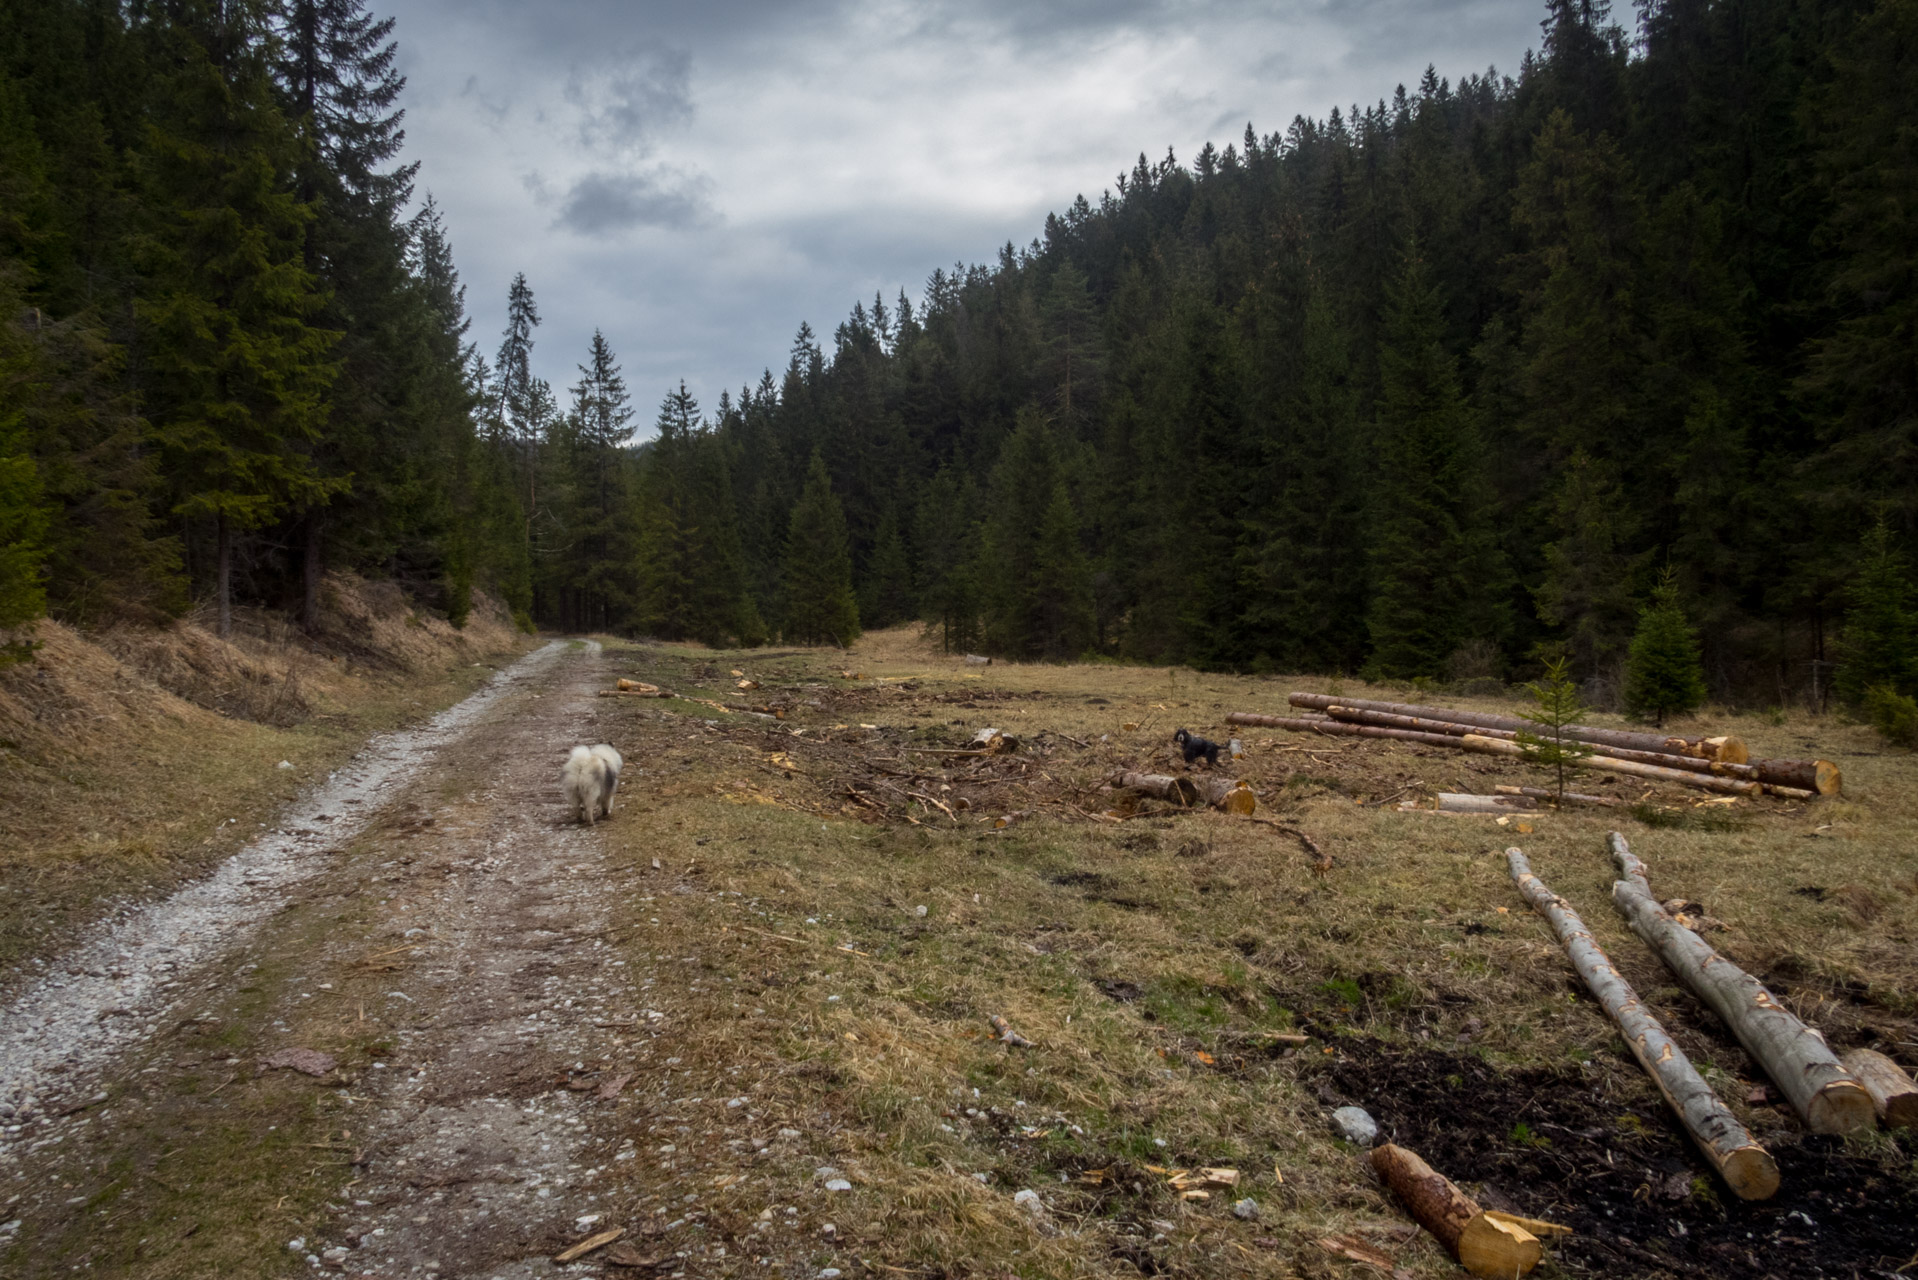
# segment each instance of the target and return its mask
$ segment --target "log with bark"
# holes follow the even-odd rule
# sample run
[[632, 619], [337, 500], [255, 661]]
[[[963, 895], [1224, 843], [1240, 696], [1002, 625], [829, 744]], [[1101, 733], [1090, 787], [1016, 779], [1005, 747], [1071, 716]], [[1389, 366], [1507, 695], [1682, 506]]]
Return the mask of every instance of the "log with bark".
[[[1496, 792], [1502, 795], [1521, 796], [1533, 799], [1555, 801], [1562, 798], [1551, 789], [1537, 787], [1500, 784], [1495, 787]], [[1563, 794], [1562, 799], [1567, 803], [1608, 807], [1620, 807], [1624, 802], [1616, 798], [1569, 792]]]
[[1779, 1187], [1779, 1174], [1774, 1160], [1717, 1097], [1661, 1025], [1645, 1010], [1637, 995], [1595, 941], [1579, 914], [1534, 875], [1521, 849], [1507, 849], [1508, 868], [1522, 896], [1551, 925], [1567, 955], [1585, 983], [1623, 1033], [1627, 1045], [1712, 1166], [1737, 1195], [1748, 1200], [1768, 1199]]
[[[1269, 726], [1330, 736], [1353, 736], [1412, 742], [1477, 753], [1524, 759], [1527, 753], [1515, 740], [1489, 737], [1473, 731], [1459, 736], [1337, 721], [1295, 717], [1261, 717]], [[1576, 766], [1613, 772], [1725, 794], [1752, 796], [1768, 793], [1787, 798], [1809, 799], [1813, 793], [1794, 788], [1782, 787], [1753, 780], [1735, 779], [1596, 755], [1579, 759]]]
[[1886, 1126], [1918, 1129], [1918, 1084], [1895, 1062], [1884, 1054], [1868, 1049], [1856, 1049], [1844, 1055], [1840, 1061], [1860, 1082], [1872, 1099], [1876, 1113]]
[[[1335, 705], [1326, 711], [1327, 719], [1457, 736], [1469, 735], [1516, 741], [1519, 731], [1447, 723], [1441, 720], [1397, 715]], [[1751, 780], [1763, 780], [1759, 764], [1730, 763], [1662, 752], [1586, 743], [1597, 755], [1687, 771]], [[1782, 764], [1808, 764], [1812, 762], [1775, 762]], [[1583, 741], [1567, 735], [1571, 742]], [[1793, 771], [1791, 777], [1806, 776]], [[1778, 780], [1785, 781], [1783, 772]], [[1534, 730], [1541, 737], [1547, 736]]]
[[1539, 808], [1528, 798], [1520, 796], [1493, 795], [1489, 796], [1465, 793], [1451, 793], [1439, 792], [1436, 798], [1436, 809], [1452, 812], [1488, 814], [1536, 814]]
[[1123, 770], [1109, 779], [1112, 785], [1138, 791], [1188, 808], [1204, 804], [1242, 815], [1256, 811], [1257, 798], [1243, 781], [1214, 777], [1192, 777], [1152, 774]]
[[1543, 1254], [1537, 1236], [1505, 1215], [1491, 1216], [1447, 1178], [1433, 1170], [1416, 1153], [1389, 1143], [1374, 1147], [1370, 1156], [1374, 1169], [1414, 1217], [1471, 1275], [1508, 1280], [1531, 1273]]
[[1829, 1049], [1822, 1035], [1784, 1008], [1759, 980], [1739, 968], [1698, 935], [1679, 924], [1652, 895], [1644, 865], [1630, 850], [1621, 833], [1611, 832], [1607, 841], [1621, 879], [1613, 883], [1613, 903], [1632, 928], [1661, 958], [1682, 983], [1724, 1020], [1750, 1055], [1763, 1068], [1815, 1133], [1840, 1134], [1871, 1127], [1876, 1116], [1870, 1095]]
[[[1750, 757], [1742, 741], [1730, 736], [1691, 738], [1680, 736], [1573, 725], [1563, 728], [1564, 735], [1583, 742], [1735, 763], [1747, 763]], [[1293, 692], [1289, 697], [1290, 705], [1324, 711], [1332, 705], [1504, 730], [1535, 732], [1539, 726], [1522, 718], [1495, 713], [1460, 711], [1426, 706]]]

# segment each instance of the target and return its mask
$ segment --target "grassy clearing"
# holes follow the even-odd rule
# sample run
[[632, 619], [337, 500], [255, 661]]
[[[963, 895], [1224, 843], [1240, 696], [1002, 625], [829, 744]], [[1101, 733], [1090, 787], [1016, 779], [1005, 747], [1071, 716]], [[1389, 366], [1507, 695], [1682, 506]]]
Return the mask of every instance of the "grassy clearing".
[[[632, 650], [631, 672], [689, 696], [736, 702], [734, 668], [754, 678], [784, 721], [638, 702], [620, 745], [639, 774], [607, 839], [658, 891], [633, 904], [631, 958], [658, 973], [657, 1006], [692, 1026], [651, 1052], [668, 1101], [749, 1087], [754, 1110], [804, 1134], [809, 1151], [694, 1187], [680, 1162], [634, 1162], [634, 1212], [655, 1217], [696, 1189], [708, 1211], [692, 1249], [769, 1256], [892, 1274], [1324, 1275], [1348, 1268], [1318, 1241], [1349, 1235], [1421, 1275], [1451, 1268], [1403, 1219], [1326, 1125], [1331, 1106], [1356, 1101], [1489, 1199], [1574, 1224], [1582, 1242], [1561, 1251], [1571, 1271], [1654, 1275], [1667, 1255], [1709, 1272], [1747, 1268], [1731, 1239], [1789, 1237], [1782, 1214], [1876, 1185], [1891, 1230], [1918, 1194], [1905, 1141], [1805, 1142], [1790, 1116], [1746, 1099], [1758, 1078], [1734, 1042], [1671, 981], [1610, 911], [1603, 832], [1619, 825], [1650, 864], [1658, 891], [1699, 901], [1731, 927], [1714, 940], [1826, 1031], [1835, 1045], [1871, 1044], [1913, 1062], [1918, 908], [1918, 765], [1831, 720], [1732, 721], [1759, 754], [1829, 754], [1847, 767], [1849, 798], [1812, 805], [1698, 806], [1692, 793], [1644, 795], [1639, 812], [1546, 814], [1526, 836], [1483, 820], [1399, 813], [1381, 800], [1524, 779], [1500, 762], [1390, 745], [1256, 737], [1240, 772], [1261, 791], [1264, 812], [1306, 829], [1334, 861], [1323, 877], [1283, 831], [1221, 815], [1145, 808], [1124, 823], [1090, 818], [1113, 803], [1099, 783], [1117, 765], [1169, 767], [1171, 730], [1184, 725], [1222, 739], [1227, 709], [1275, 710], [1295, 683], [1102, 666], [965, 668], [894, 634], [869, 639], [856, 654], [773, 659], [669, 649]], [[1617, 961], [1760, 1133], [1780, 1149], [1788, 1190], [1769, 1206], [1723, 1205], [1605, 1020], [1507, 881], [1501, 850], [1521, 844], [1544, 879], [1579, 905]], [[1021, 734], [1029, 750], [1005, 761], [933, 755], [988, 724]], [[1236, 1166], [1240, 1188], [1183, 1200], [1156, 1167]], [[1012, 1050], [989, 1039], [995, 1012], [1038, 1046]], [[836, 1198], [818, 1190], [818, 1165], [844, 1170], [855, 1189]], [[1032, 1222], [1011, 1196], [1031, 1187], [1046, 1204], [1046, 1222]], [[1032, 816], [1002, 831], [978, 819], [1014, 807]], [[1869, 1223], [1855, 1242], [1864, 1257], [1883, 1242]], [[1271, 1034], [1304, 1029], [1314, 1038], [1296, 1049]], [[1260, 1202], [1250, 1221], [1229, 1212], [1246, 1195]]]

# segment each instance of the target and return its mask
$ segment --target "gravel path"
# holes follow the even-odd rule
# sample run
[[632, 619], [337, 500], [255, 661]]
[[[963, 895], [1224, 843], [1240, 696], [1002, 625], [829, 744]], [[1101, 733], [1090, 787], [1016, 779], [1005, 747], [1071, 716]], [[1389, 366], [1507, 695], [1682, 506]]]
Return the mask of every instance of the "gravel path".
[[50, 1106], [70, 1106], [86, 1100], [105, 1066], [155, 1032], [190, 974], [231, 952], [258, 924], [286, 905], [289, 889], [328, 870], [334, 848], [353, 838], [405, 789], [438, 752], [470, 733], [502, 696], [541, 677], [566, 647], [557, 641], [525, 656], [468, 698], [414, 729], [378, 736], [315, 791], [289, 808], [278, 827], [224, 862], [214, 874], [121, 919], [49, 965], [47, 974], [23, 989], [0, 1015], [0, 1152], [20, 1135], [22, 1124]]

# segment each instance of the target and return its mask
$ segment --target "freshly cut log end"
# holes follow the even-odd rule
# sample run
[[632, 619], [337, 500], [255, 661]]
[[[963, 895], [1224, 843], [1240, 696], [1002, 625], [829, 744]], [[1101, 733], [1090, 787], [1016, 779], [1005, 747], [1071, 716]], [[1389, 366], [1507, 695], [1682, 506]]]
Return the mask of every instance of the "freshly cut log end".
[[1727, 1184], [1741, 1199], [1753, 1201], [1769, 1200], [1780, 1187], [1780, 1174], [1775, 1160], [1763, 1147], [1754, 1143], [1731, 1152], [1718, 1167], [1721, 1175]]
[[1884, 1054], [1868, 1049], [1857, 1049], [1844, 1055], [1840, 1061], [1860, 1082], [1870, 1096], [1879, 1117], [1887, 1127], [1918, 1128], [1918, 1084], [1894, 1061]]
[[1852, 1080], [1832, 1082], [1818, 1089], [1806, 1106], [1804, 1119], [1813, 1133], [1840, 1135], [1874, 1127], [1878, 1114], [1871, 1095], [1862, 1084]]
[[1389, 1143], [1373, 1148], [1370, 1158], [1374, 1168], [1412, 1215], [1470, 1274], [1505, 1280], [1529, 1274], [1543, 1257], [1538, 1238], [1508, 1217], [1492, 1218], [1450, 1181], [1409, 1150]]

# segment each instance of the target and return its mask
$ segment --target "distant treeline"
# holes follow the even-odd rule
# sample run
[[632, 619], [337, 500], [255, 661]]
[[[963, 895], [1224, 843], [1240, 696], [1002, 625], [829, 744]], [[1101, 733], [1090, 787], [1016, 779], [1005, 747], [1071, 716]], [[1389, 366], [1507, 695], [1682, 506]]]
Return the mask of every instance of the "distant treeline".
[[[1215, 668], [1362, 672], [1392, 678], [1510, 676], [1563, 652], [1581, 676], [1614, 682], [1640, 611], [1669, 566], [1719, 697], [1781, 703], [1828, 683], [1864, 566], [1894, 631], [1910, 622], [1902, 546], [1918, 528], [1918, 0], [1647, 0], [1629, 33], [1599, 3], [1550, 0], [1541, 48], [1512, 75], [1425, 76], [1415, 91], [1177, 160], [1141, 160], [1094, 203], [1083, 197], [993, 264], [935, 271], [920, 298], [857, 304], [826, 345], [802, 324], [785, 368], [702, 410], [681, 387], [642, 448], [614, 353], [597, 335], [575, 385], [557, 393], [529, 371], [538, 313], [525, 279], [514, 281], [507, 334], [490, 366], [471, 354], [451, 259], [432, 210], [401, 222], [412, 174], [378, 168], [393, 149], [391, 57], [357, 3], [135, 6], [0, 0], [7, 79], [0, 83], [0, 245], [8, 262], [0, 542], [44, 558], [55, 612], [160, 608], [214, 592], [222, 544], [251, 599], [292, 599], [311, 565], [348, 563], [439, 586], [454, 603], [480, 581], [544, 625], [735, 641], [851, 639], [861, 628], [924, 618], [950, 645], [1024, 657], [1112, 656]], [[305, 14], [356, 37], [320, 42], [328, 77], [298, 53]]]

